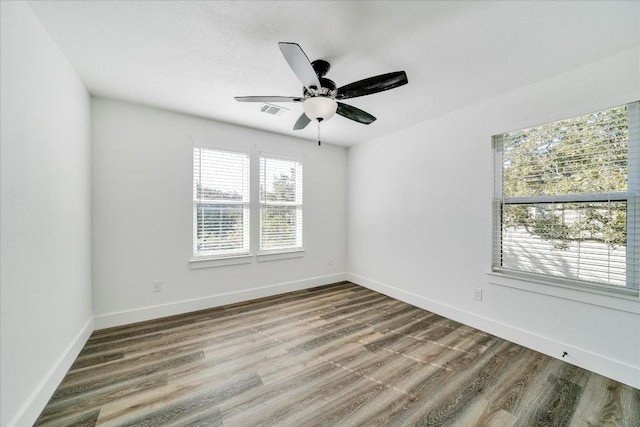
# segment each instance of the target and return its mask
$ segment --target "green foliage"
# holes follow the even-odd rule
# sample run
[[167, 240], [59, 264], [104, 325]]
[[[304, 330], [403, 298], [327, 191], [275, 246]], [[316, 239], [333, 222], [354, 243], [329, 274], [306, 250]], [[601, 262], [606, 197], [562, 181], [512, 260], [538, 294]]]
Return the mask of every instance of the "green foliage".
[[295, 168], [291, 168], [291, 172], [290, 175], [282, 174], [279, 177], [274, 175], [272, 184], [273, 188], [273, 191], [267, 191], [264, 189], [261, 190], [264, 192], [263, 196], [266, 201], [273, 201], [296, 202], [295, 198], [296, 194], [295, 190], [296, 180], [296, 173]]
[[[628, 131], [626, 106], [509, 133], [502, 136], [503, 160], [503, 194], [505, 199], [512, 197], [526, 197], [534, 201], [536, 196], [547, 196], [571, 194], [592, 194], [608, 192], [623, 192], [627, 190], [627, 153]], [[524, 227], [528, 232], [552, 243], [556, 249], [567, 249], [572, 241], [591, 240], [605, 243], [613, 247], [626, 244], [626, 204], [622, 202], [598, 202], [574, 203], [521, 204], [506, 205], [503, 209], [503, 226], [508, 227]]]

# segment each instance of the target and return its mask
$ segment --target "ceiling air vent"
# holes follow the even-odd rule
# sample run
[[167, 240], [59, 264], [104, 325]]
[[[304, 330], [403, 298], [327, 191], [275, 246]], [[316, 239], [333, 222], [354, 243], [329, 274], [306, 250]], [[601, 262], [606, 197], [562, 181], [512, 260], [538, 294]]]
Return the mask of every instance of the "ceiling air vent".
[[260, 109], [260, 111], [261, 111], [268, 114], [279, 116], [283, 115], [285, 112], [289, 110], [289, 109], [279, 106], [273, 105], [274, 104], [263, 103]]

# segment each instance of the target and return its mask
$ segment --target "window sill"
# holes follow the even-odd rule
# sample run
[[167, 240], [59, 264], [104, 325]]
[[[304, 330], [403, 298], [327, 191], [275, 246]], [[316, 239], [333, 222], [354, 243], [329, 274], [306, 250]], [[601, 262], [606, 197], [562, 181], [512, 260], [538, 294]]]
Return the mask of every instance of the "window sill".
[[607, 289], [596, 285], [592, 286], [586, 285], [575, 285], [549, 279], [508, 273], [503, 271], [495, 271], [486, 273], [491, 284], [554, 297], [632, 313], [640, 315], [640, 300], [637, 290], [623, 289]]
[[236, 255], [221, 257], [199, 257], [193, 258], [189, 260], [190, 268], [193, 269], [197, 269], [217, 267], [227, 266], [232, 265], [247, 264], [251, 263], [253, 259], [253, 255], [249, 254], [242, 254], [240, 255]]
[[264, 262], [277, 260], [299, 258], [304, 257], [304, 248], [289, 250], [266, 251], [260, 252], [257, 256], [258, 262]]
[[[191, 270], [207, 268], [211, 268], [234, 265], [248, 264], [253, 263], [254, 255], [250, 254], [243, 254], [220, 257], [195, 257], [189, 260]], [[264, 251], [257, 254], [256, 258], [258, 262], [265, 262], [279, 260], [299, 258], [304, 257], [304, 248], [299, 249]]]

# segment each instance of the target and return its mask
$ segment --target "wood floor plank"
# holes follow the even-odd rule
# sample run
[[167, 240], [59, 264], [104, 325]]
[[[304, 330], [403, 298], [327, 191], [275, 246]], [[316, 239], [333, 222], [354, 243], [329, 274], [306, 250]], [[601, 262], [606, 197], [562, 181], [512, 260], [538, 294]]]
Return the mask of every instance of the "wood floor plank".
[[387, 426], [625, 426], [640, 427], [640, 391], [636, 389], [434, 314], [345, 281], [325, 286], [127, 325], [94, 332], [36, 422], [38, 426]]
[[[159, 355], [154, 353], [155, 358], [147, 358], [142, 361], [133, 361], [131, 365], [127, 365], [128, 360], [122, 361], [125, 363], [118, 363], [118, 368], [103, 370], [97, 367], [89, 372], [83, 372], [84, 375], [74, 375], [71, 379], [63, 381], [51, 398], [52, 401], [56, 401], [79, 395], [108, 387], [112, 385], [133, 381], [158, 373], [160, 373], [170, 368], [186, 364], [191, 364], [204, 358], [204, 351], [189, 349], [188, 352], [181, 351], [173, 353]], [[95, 375], [90, 375], [94, 371], [100, 371]]]
[[516, 356], [521, 363], [512, 363], [502, 371], [502, 380], [487, 389], [488, 400], [487, 415], [497, 411], [504, 411], [511, 414], [519, 413], [522, 404], [531, 393], [534, 388], [536, 381], [541, 382], [541, 374], [545, 369], [550, 361], [548, 357], [528, 349], [520, 348], [522, 351]]
[[149, 377], [142, 381], [118, 384], [98, 393], [91, 394], [87, 393], [83, 395], [57, 401], [51, 401], [43, 411], [40, 416], [36, 425], [43, 425], [52, 420], [58, 420], [76, 414], [85, 410], [90, 410], [94, 408], [99, 408], [108, 403], [116, 400], [120, 400], [124, 398], [133, 400], [138, 399], [141, 393], [147, 390], [157, 389], [167, 384], [167, 374], [160, 374]]
[[[576, 408], [575, 414], [572, 420], [572, 425], [590, 425], [605, 426], [620, 425], [622, 420], [623, 402], [621, 401], [622, 389], [618, 384], [608, 378], [591, 376], [584, 390], [584, 398], [580, 400]], [[596, 413], [590, 410], [591, 405], [600, 408]]]
[[474, 400], [463, 413], [461, 413], [455, 423], [461, 426], [503, 427], [513, 427], [518, 419], [514, 415], [502, 409], [492, 407], [491, 403], [482, 397], [479, 398]]
[[193, 396], [184, 397], [150, 413], [141, 416], [131, 417], [125, 421], [118, 420], [118, 425], [125, 427], [144, 426], [150, 427], [179, 422], [185, 418], [189, 418], [203, 410], [209, 409], [213, 406], [217, 406], [221, 402], [244, 392], [249, 389], [259, 386], [261, 383], [259, 376], [254, 374], [239, 379], [235, 379], [221, 386], [217, 386]]

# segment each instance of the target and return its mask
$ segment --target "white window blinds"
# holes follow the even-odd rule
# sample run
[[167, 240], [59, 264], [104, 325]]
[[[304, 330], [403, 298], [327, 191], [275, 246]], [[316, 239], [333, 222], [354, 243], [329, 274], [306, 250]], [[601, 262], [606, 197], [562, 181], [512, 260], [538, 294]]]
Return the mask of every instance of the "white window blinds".
[[494, 145], [496, 156], [496, 181], [494, 270], [530, 274], [565, 279], [578, 284], [594, 284], [633, 290], [638, 290], [640, 258], [640, 237], [638, 196], [640, 184], [640, 111], [638, 103], [633, 104], [494, 136]]
[[302, 202], [303, 188], [303, 177], [302, 162], [260, 155], [260, 250], [265, 251], [277, 249], [297, 249], [302, 248], [302, 226], [303, 206]]
[[249, 253], [249, 154], [194, 147], [193, 203], [194, 207], [194, 256], [220, 256]]

